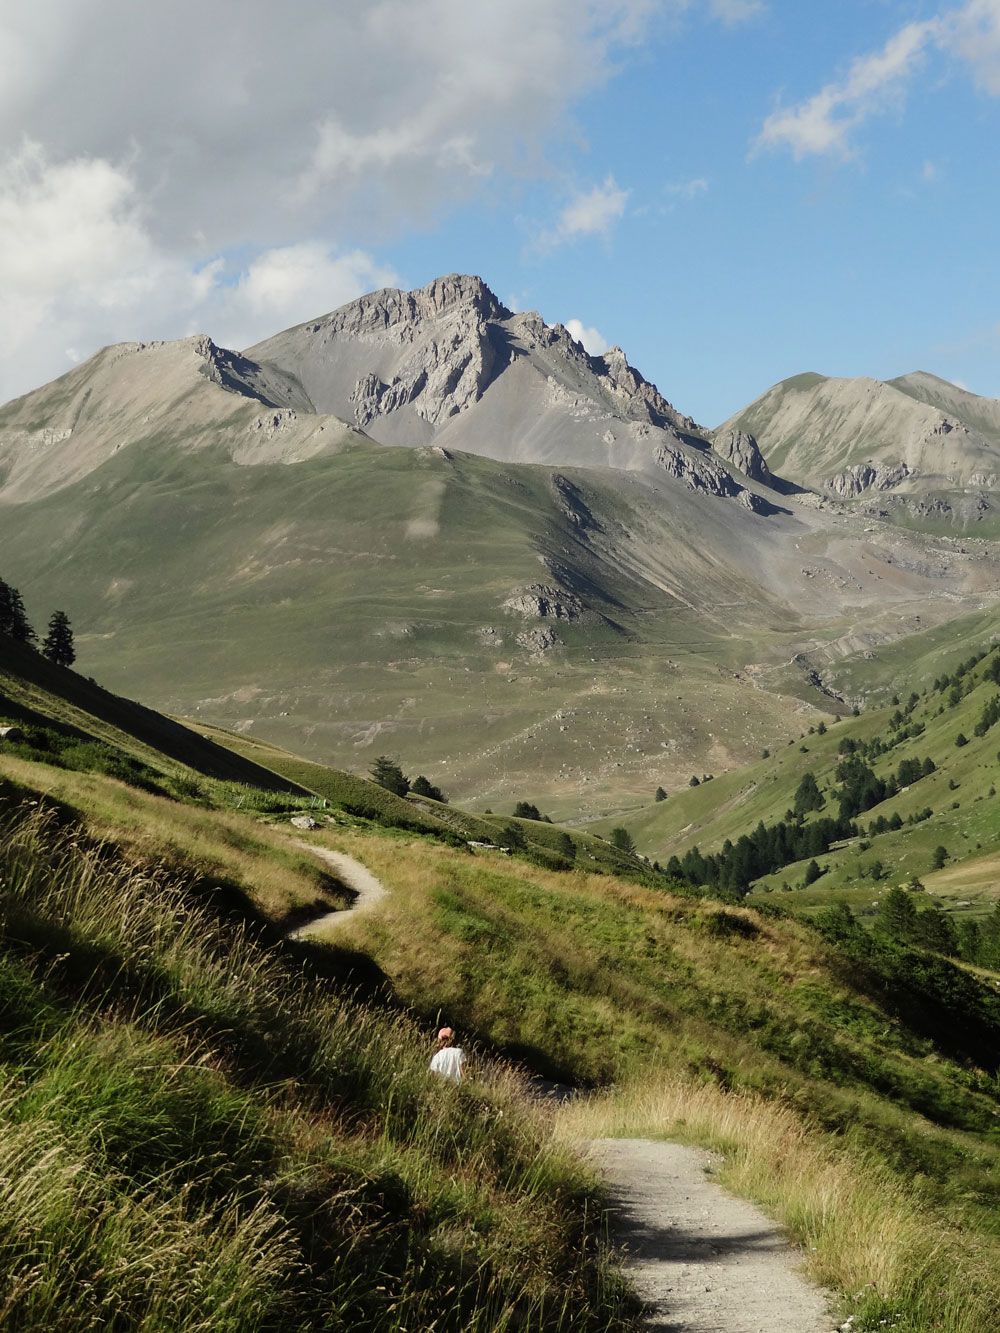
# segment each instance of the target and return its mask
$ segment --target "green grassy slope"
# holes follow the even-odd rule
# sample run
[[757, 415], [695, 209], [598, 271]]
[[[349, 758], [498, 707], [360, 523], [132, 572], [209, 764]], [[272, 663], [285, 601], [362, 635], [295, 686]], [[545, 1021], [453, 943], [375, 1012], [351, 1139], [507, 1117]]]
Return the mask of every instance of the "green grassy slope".
[[[717, 767], [747, 756], [762, 735], [772, 735], [789, 702], [763, 695], [754, 716], [744, 721], [744, 692], [733, 676], [750, 648], [759, 661], [801, 629], [788, 609], [749, 585], [724, 553], [729, 508], [720, 501], [709, 511], [621, 476], [606, 486], [599, 473], [565, 473], [583, 499], [567, 501], [548, 468], [507, 466], [483, 458], [359, 445], [291, 466], [238, 467], [220, 450], [185, 451], [174, 438], [131, 445], [81, 481], [35, 503], [8, 507], [0, 537], [0, 569], [21, 590], [37, 620], [57, 595], [73, 621], [81, 665], [113, 688], [138, 693], [167, 710], [265, 736], [290, 750], [343, 767], [362, 767], [383, 748], [451, 793], [494, 806], [543, 789], [567, 811], [624, 788], [640, 791], [686, 754], [714, 753]], [[502, 609], [512, 594], [531, 585], [564, 586], [581, 602], [572, 619], [533, 619]], [[706, 721], [707, 708], [742, 721], [719, 736]], [[799, 681], [790, 689], [796, 705], [816, 696]], [[770, 647], [755, 642], [762, 625]]]
[[[753, 830], [759, 822], [774, 826], [794, 806], [796, 791], [805, 774], [813, 772], [825, 797], [824, 807], [808, 818], [837, 815], [839, 785], [835, 774], [845, 743], [869, 744], [879, 738], [891, 747], [869, 761], [878, 778], [892, 778], [902, 761], [931, 759], [935, 770], [856, 816], [861, 833], [816, 858], [823, 876], [807, 888], [801, 887], [808, 857], [758, 879], [755, 893], [793, 888], [795, 905], [814, 909], [837, 897], [868, 914], [888, 888], [916, 877], [955, 917], [985, 915], [1000, 896], [1000, 882], [992, 874], [1000, 851], [1000, 825], [996, 795], [1000, 774], [1000, 731], [992, 724], [977, 737], [985, 709], [1000, 693], [995, 682], [985, 676], [998, 652], [994, 649], [962, 675], [958, 698], [954, 685], [901, 696], [902, 704], [888, 703], [856, 717], [847, 716], [824, 732], [800, 735], [750, 767], [715, 778], [712, 782], [670, 793], [668, 799], [622, 817], [640, 849], [663, 862], [696, 846], [705, 854]], [[956, 657], [937, 653], [932, 647], [941, 668], [938, 680], [955, 678]], [[898, 815], [904, 826], [873, 834], [869, 825], [881, 818], [890, 821]], [[934, 853], [940, 845], [950, 854], [946, 868], [934, 870]], [[906, 729], [919, 729], [920, 735], [899, 739]], [[955, 745], [962, 735], [969, 743]]]
[[0, 724], [38, 725], [105, 743], [126, 754], [165, 773], [194, 771], [210, 777], [249, 784], [262, 789], [294, 790], [294, 786], [266, 768], [208, 740], [206, 736], [136, 702], [112, 694], [76, 672], [51, 665], [39, 653], [0, 634]]
[[[577, 869], [559, 872], [357, 820], [294, 836], [357, 857], [390, 891], [377, 912], [341, 920], [328, 942], [289, 943], [280, 930], [307, 874], [300, 863], [272, 869], [291, 849], [286, 825], [127, 787], [105, 775], [64, 771], [0, 752], [0, 991], [4, 1004], [0, 1245], [17, 1283], [4, 1317], [10, 1329], [193, 1326], [214, 1330], [482, 1329], [623, 1330], [620, 1290], [600, 1259], [598, 1195], [581, 1167], [551, 1147], [546, 1128], [487, 1059], [498, 1052], [565, 1080], [642, 1086], [667, 1074], [693, 1091], [714, 1084], [738, 1120], [750, 1092], [796, 1123], [820, 1156], [894, 1180], [940, 1245], [920, 1270], [939, 1292], [933, 1311], [949, 1333], [988, 1333], [1000, 1316], [995, 1289], [981, 1279], [997, 1262], [996, 1051], [1000, 1042], [1000, 1009], [993, 988], [932, 957], [893, 948], [854, 957], [781, 914], [698, 901]], [[443, 1017], [478, 1049], [477, 1078], [453, 1093], [427, 1084], [426, 1039]], [[869, 1253], [838, 1236], [835, 1267], [826, 1231], [815, 1251], [846, 1292], [864, 1287]], [[979, 706], [980, 683], [943, 715], [951, 725]], [[885, 1240], [900, 1272], [914, 1261], [901, 1238]], [[37, 803], [54, 797], [67, 828], [60, 833]], [[814, 1215], [803, 1213], [792, 1224], [812, 1243]], [[159, 839], [187, 837], [183, 860]], [[960, 1226], [965, 1247], [957, 1257], [947, 1239]], [[771, 1183], [779, 1194], [794, 1187], [777, 1169]], [[537, 837], [557, 839], [561, 830], [541, 824]]]

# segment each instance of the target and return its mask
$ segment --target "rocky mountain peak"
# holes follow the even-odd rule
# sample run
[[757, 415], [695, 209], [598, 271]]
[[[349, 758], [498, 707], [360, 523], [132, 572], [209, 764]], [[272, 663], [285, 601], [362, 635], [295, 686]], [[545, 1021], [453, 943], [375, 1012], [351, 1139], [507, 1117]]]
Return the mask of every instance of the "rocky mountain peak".
[[338, 334], [359, 336], [387, 334], [399, 341], [411, 341], [413, 328], [424, 322], [457, 317], [474, 325], [490, 320], [510, 318], [510, 314], [480, 277], [472, 275], [451, 274], [434, 280], [425, 287], [409, 292], [394, 288], [385, 288], [360, 297], [317, 321], [301, 327], [308, 333], [320, 334], [326, 339]]
[[612, 394], [620, 403], [626, 415], [634, 419], [648, 420], [653, 425], [675, 429], [684, 433], [702, 435], [702, 430], [691, 417], [681, 414], [665, 399], [656, 386], [647, 381], [628, 361], [624, 351], [614, 344], [602, 356], [590, 358]]

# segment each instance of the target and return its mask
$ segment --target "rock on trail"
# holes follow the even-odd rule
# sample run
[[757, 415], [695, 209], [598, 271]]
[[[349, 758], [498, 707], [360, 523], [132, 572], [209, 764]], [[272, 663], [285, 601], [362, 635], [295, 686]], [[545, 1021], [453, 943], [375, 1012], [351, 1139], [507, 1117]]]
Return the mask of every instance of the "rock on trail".
[[751, 1204], [731, 1196], [705, 1176], [712, 1157], [703, 1150], [671, 1143], [636, 1139], [601, 1139], [588, 1142], [586, 1152], [604, 1174], [612, 1205], [612, 1238], [625, 1254], [625, 1270], [646, 1308], [645, 1326], [656, 1333], [828, 1333], [835, 1327], [826, 1295], [797, 1272], [800, 1256], [774, 1223]]

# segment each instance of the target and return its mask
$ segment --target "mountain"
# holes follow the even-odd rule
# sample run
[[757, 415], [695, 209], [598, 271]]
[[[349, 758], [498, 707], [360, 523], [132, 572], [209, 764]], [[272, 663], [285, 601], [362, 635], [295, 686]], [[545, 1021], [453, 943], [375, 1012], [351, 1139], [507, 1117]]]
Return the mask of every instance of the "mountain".
[[432, 444], [510, 462], [612, 468], [673, 476], [707, 493], [735, 497], [751, 508], [765, 508], [756, 494], [710, 453], [704, 431], [672, 405], [628, 363], [621, 349], [614, 347], [602, 356], [591, 357], [560, 323], [549, 327], [536, 312], [510, 313], [478, 277], [451, 274], [409, 294], [391, 288], [366, 296], [321, 319], [295, 327], [249, 349], [247, 355], [274, 377], [294, 377], [317, 411], [345, 418], [386, 444]]
[[847, 500], [858, 499], [914, 520], [988, 524], [1000, 518], [1000, 401], [982, 398], [923, 371], [888, 380], [828, 378], [811, 372], [780, 382], [713, 432], [717, 449], [738, 438], [759, 445], [771, 470], [792, 483]]
[[709, 441], [616, 351], [590, 358], [562, 327], [507, 311], [478, 278], [450, 276], [412, 293], [381, 291], [239, 354], [217, 347], [208, 337], [107, 348], [56, 381], [0, 409], [0, 574], [20, 589], [39, 624], [55, 605], [69, 612], [84, 667], [113, 689], [356, 772], [384, 752], [479, 808], [542, 798], [553, 817], [606, 809], [697, 772], [731, 769], [791, 730], [849, 706], [856, 696], [828, 682], [838, 660], [996, 604], [995, 552], [880, 522], [774, 479], [745, 431]]
[[55, 382], [0, 407], [0, 504], [23, 503], [38, 499], [88, 477], [129, 446], [165, 447], [184, 455], [222, 450], [236, 464], [292, 463], [334, 451], [362, 437], [343, 421], [316, 415], [295, 383], [279, 372], [268, 372], [237, 354], [219, 348], [205, 334], [173, 342], [137, 342], [106, 347]]

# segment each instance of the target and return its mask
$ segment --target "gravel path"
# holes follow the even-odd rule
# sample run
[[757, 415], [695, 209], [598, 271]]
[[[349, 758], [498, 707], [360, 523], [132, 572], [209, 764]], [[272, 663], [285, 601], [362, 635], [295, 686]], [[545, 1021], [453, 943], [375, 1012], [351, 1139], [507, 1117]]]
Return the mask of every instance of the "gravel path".
[[625, 1268], [646, 1309], [646, 1326], [656, 1333], [829, 1333], [835, 1326], [825, 1293], [808, 1283], [796, 1270], [800, 1256], [771, 1220], [750, 1204], [731, 1196], [705, 1175], [713, 1159], [706, 1151], [667, 1142], [604, 1138], [586, 1143], [586, 1152], [605, 1175], [612, 1202], [612, 1237], [625, 1253]]
[[371, 910], [388, 893], [383, 884], [359, 861], [349, 855], [297, 839], [295, 845], [314, 854], [333, 868], [339, 879], [358, 895], [350, 908], [326, 913], [289, 932], [288, 939], [298, 939], [318, 933], [326, 933], [331, 926], [338, 925], [354, 914]]

